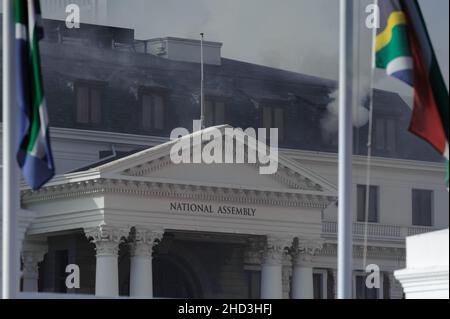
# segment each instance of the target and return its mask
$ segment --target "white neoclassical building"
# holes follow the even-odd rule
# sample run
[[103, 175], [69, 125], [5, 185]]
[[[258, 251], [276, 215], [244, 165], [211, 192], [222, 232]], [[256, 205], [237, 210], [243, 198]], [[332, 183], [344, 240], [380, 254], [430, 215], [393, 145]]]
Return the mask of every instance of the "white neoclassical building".
[[[59, 176], [37, 193], [22, 190], [22, 291], [92, 294], [105, 296], [208, 298], [334, 298], [336, 289], [336, 190], [336, 155], [302, 151], [280, 150], [278, 172], [273, 175], [260, 175], [258, 166], [247, 164], [173, 164], [169, 156], [173, 142], [122, 134], [54, 129], [54, 147], [60, 170], [65, 171], [88, 163], [85, 168]], [[411, 175], [420, 176], [420, 186], [435, 189], [434, 223], [446, 227], [446, 194], [438, 189], [441, 165], [410, 161], [376, 158], [373, 167], [375, 179], [381, 189], [380, 216], [382, 223], [369, 223], [368, 228], [368, 262], [379, 266], [381, 271], [380, 289], [368, 290], [364, 286], [365, 274], [362, 263], [365, 224], [354, 221], [354, 298], [402, 298], [402, 290], [392, 273], [405, 265], [405, 237], [436, 228], [410, 226], [407, 213], [411, 206]], [[68, 275], [65, 268], [69, 263], [79, 266], [81, 284], [79, 289], [67, 289], [65, 280]], [[111, 145], [124, 152], [122, 156], [113, 156], [93, 165], [89, 155], [93, 155]], [[354, 163], [355, 189], [365, 178], [365, 160], [355, 156]], [[147, 148], [143, 151], [124, 154], [138, 144]]]
[[[168, 37], [138, 40], [131, 29], [82, 24], [80, 29], [65, 29], [65, 21], [44, 20], [45, 37], [40, 46], [46, 98], [51, 126], [51, 138], [57, 177], [38, 192], [32, 193], [24, 186], [21, 192], [20, 230], [17, 238], [20, 249], [21, 289], [26, 292], [155, 298], [335, 298], [337, 258], [337, 134], [323, 127], [330, 115], [328, 111], [337, 84], [333, 81], [222, 57], [222, 42], [205, 42], [205, 91], [206, 127], [225, 125], [244, 128], [279, 128], [279, 169], [274, 175], [260, 175], [259, 165], [231, 164], [174, 164], [169, 157], [172, 142], [167, 138], [176, 127], [192, 128], [192, 121], [200, 116], [200, 44], [198, 40]], [[410, 109], [396, 93], [375, 90], [373, 150], [369, 196], [369, 223], [365, 224], [368, 125], [355, 129], [353, 168], [353, 213], [354, 274], [353, 297], [358, 298], [403, 298], [403, 291], [393, 272], [405, 267], [405, 237], [449, 227], [449, 195], [445, 187], [445, 166], [432, 148], [408, 132]], [[367, 289], [364, 257], [379, 269], [377, 288]], [[66, 285], [68, 264], [79, 269], [80, 286]], [[46, 1], [60, 12], [67, 1]], [[94, 1], [76, 1], [89, 6]]]

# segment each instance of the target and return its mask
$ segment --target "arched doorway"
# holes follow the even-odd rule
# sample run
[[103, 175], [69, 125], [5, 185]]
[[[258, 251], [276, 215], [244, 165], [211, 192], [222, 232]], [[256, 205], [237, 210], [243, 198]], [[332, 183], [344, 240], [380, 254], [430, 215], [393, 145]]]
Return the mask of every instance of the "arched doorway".
[[153, 277], [154, 297], [159, 298], [170, 298], [191, 299], [202, 298], [202, 292], [200, 286], [196, 277], [187, 263], [183, 262], [181, 259], [171, 255], [167, 255], [158, 255], [154, 257], [153, 266]]

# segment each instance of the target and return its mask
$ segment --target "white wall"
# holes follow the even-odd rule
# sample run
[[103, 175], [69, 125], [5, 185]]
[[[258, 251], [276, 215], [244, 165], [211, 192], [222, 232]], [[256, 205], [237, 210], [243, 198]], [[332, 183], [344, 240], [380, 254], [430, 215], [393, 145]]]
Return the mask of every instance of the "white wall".
[[[380, 223], [404, 226], [410, 226], [412, 222], [412, 188], [434, 190], [434, 220], [436, 228], [447, 228], [449, 224], [449, 204], [448, 193], [445, 187], [445, 165], [433, 163], [391, 159], [381, 159], [373, 158], [371, 184], [380, 186]], [[139, 148], [149, 147], [163, 143], [166, 139], [106, 132], [83, 131], [67, 129], [52, 129], [53, 149], [58, 175], [99, 161], [99, 152], [109, 150], [114, 146], [117, 151], [128, 151]], [[297, 161], [302, 165], [314, 171], [337, 186], [337, 154], [330, 154], [291, 150], [280, 150], [283, 154]], [[354, 211], [356, 211], [356, 184], [366, 184], [366, 163], [364, 157], [355, 156], [353, 177], [354, 181]], [[336, 220], [337, 214], [337, 207], [333, 205], [323, 213], [326, 220]]]
[[[380, 223], [404, 226], [412, 226], [412, 189], [425, 189], [434, 191], [434, 225], [438, 228], [447, 228], [449, 224], [449, 201], [445, 183], [445, 164], [393, 159], [374, 158], [372, 164], [370, 184], [379, 186], [380, 212]], [[309, 168], [336, 185], [338, 184], [337, 154], [329, 154], [290, 150], [283, 152], [304, 166]], [[364, 157], [355, 155], [353, 169], [353, 207], [355, 214], [354, 219], [356, 222], [356, 184], [366, 185], [366, 161]], [[325, 211], [325, 219], [332, 220], [337, 220], [337, 209], [334, 205]]]

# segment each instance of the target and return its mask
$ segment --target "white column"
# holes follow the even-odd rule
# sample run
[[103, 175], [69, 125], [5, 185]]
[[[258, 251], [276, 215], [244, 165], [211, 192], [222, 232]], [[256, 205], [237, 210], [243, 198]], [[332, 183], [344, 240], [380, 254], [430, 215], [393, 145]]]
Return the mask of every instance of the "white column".
[[285, 248], [291, 246], [291, 240], [284, 238], [279, 238], [271, 236], [268, 236], [263, 258], [261, 278], [261, 299], [283, 299], [283, 282], [282, 278], [283, 256], [285, 252]]
[[103, 225], [87, 231], [86, 232], [86, 236], [91, 239], [96, 246], [96, 271], [95, 292], [96, 296], [109, 297], [117, 297], [119, 293], [118, 259], [119, 245], [123, 237], [128, 236], [129, 231], [124, 228], [117, 228]]
[[139, 298], [153, 298], [153, 284], [152, 261], [152, 254], [154, 245], [158, 242], [160, 242], [163, 236], [163, 230], [149, 230], [137, 228], [135, 230], [133, 241], [130, 245], [130, 297]]
[[38, 264], [43, 261], [44, 257], [48, 250], [48, 247], [46, 243], [35, 243], [26, 241], [23, 246], [23, 249], [21, 254], [23, 265], [22, 277], [23, 281], [23, 292], [38, 292], [38, 287], [39, 271]]
[[294, 263], [292, 282], [292, 299], [314, 299], [313, 274], [313, 268], [312, 259], [316, 252], [322, 247], [322, 243], [319, 241], [299, 239], [294, 246], [293, 253], [293, 265]]

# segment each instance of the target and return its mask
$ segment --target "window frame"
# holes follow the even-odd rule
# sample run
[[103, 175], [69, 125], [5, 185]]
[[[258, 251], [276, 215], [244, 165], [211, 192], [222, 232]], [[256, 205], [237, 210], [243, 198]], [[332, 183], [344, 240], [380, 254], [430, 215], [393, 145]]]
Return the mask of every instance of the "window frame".
[[[205, 116], [204, 121], [205, 119], [205, 126], [207, 127], [209, 126], [208, 121], [207, 103], [210, 102], [213, 104], [213, 108], [214, 112], [212, 119], [213, 119], [212, 124], [210, 127], [227, 124], [227, 123], [229, 116], [228, 109], [227, 105], [229, 104], [229, 99], [220, 96], [214, 95], [206, 95], [204, 98]], [[219, 103], [223, 103], [223, 123], [216, 123], [217, 113], [217, 104]]]
[[[270, 129], [271, 128], [278, 128], [278, 143], [282, 143], [286, 141], [286, 132], [287, 132], [286, 128], [287, 110], [285, 106], [276, 106], [276, 104], [280, 104], [280, 102], [278, 101], [273, 101], [271, 102], [266, 102], [261, 104], [260, 109], [260, 117], [259, 126], [262, 128]], [[282, 113], [282, 121], [283, 123], [282, 134], [280, 134], [280, 128], [275, 126], [276, 111], [281, 109]], [[269, 128], [267, 128], [264, 124], [264, 110], [266, 109], [269, 108], [270, 110], [270, 121], [271, 123]], [[267, 136], [270, 137], [269, 132], [267, 132]]]
[[[413, 188], [411, 191], [411, 225], [417, 227], [433, 227], [435, 224], [435, 197], [434, 199], [435, 191], [433, 190], [421, 188]], [[414, 193], [417, 192], [429, 192], [430, 194], [430, 224], [432, 225], [419, 225], [415, 223], [414, 214]]]
[[[398, 147], [398, 139], [399, 135], [398, 124], [398, 120], [395, 116], [389, 115], [380, 115], [374, 118], [374, 124], [374, 136], [373, 134], [374, 139], [372, 142], [374, 146], [375, 151], [388, 155], [397, 153]], [[394, 143], [393, 149], [388, 149], [389, 141], [389, 135], [390, 137], [388, 126], [389, 121], [393, 121], [394, 135], [395, 139], [393, 143]], [[379, 121], [383, 121], [383, 128], [382, 132], [383, 136], [383, 147], [379, 147], [378, 134], [378, 125]]]
[[[313, 271], [313, 291], [314, 289], [314, 275], [321, 275], [322, 277], [322, 298], [320, 299], [328, 299], [327, 292], [328, 294], [328, 270], [326, 269], [320, 269], [314, 268]], [[313, 292], [313, 298], [314, 296], [314, 290]]]
[[[107, 86], [106, 82], [90, 80], [77, 80], [74, 84], [74, 103], [73, 114], [74, 124], [79, 127], [91, 128], [96, 127], [100, 127], [104, 125], [105, 121], [104, 93]], [[88, 123], [83, 123], [78, 121], [78, 96], [80, 87], [86, 88], [88, 91]], [[100, 120], [97, 124], [92, 121], [92, 107], [91, 102], [92, 90], [98, 90], [100, 98]]]
[[[369, 202], [370, 200], [371, 190], [376, 189], [377, 198], [376, 199], [376, 221], [371, 221], [370, 218], [370, 204], [369, 207], [369, 214], [367, 222], [373, 224], [379, 224], [381, 221], [380, 210], [380, 206], [381, 200], [380, 191], [381, 189], [379, 185], [369, 185]], [[356, 221], [360, 223], [362, 223], [366, 222], [365, 219], [365, 208], [364, 209], [364, 219], [360, 221], [359, 200], [359, 190], [361, 186], [364, 190], [364, 208], [365, 206], [366, 208], [366, 203], [367, 199], [366, 196], [367, 194], [366, 185], [361, 184], [357, 184], [356, 187]]]
[[[357, 283], [357, 277], [363, 277], [364, 282], [369, 274], [363, 271], [358, 270], [360, 271], [355, 271], [353, 272], [352, 281], [352, 290], [353, 294], [352, 295], [353, 299], [357, 299], [356, 291]], [[374, 288], [377, 292], [377, 298], [373, 300], [377, 300], [384, 299], [384, 275], [382, 271], [380, 269], [380, 288]], [[366, 298], [362, 299], [359, 300], [361, 300], [368, 299]], [[367, 289], [369, 288], [365, 287], [363, 288]]]
[[[138, 120], [139, 120], [139, 128], [144, 132], [150, 133], [153, 132], [162, 132], [166, 130], [168, 126], [168, 101], [167, 94], [166, 90], [158, 88], [146, 87], [141, 87], [138, 94], [139, 112], [140, 116]], [[155, 116], [155, 111], [154, 96], [158, 96], [162, 99], [163, 115], [163, 123], [162, 128], [156, 128], [153, 121], [150, 128], [144, 127], [143, 119], [144, 107], [144, 96], [150, 96], [152, 100], [151, 105], [151, 119], [154, 120]]]

